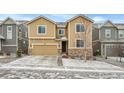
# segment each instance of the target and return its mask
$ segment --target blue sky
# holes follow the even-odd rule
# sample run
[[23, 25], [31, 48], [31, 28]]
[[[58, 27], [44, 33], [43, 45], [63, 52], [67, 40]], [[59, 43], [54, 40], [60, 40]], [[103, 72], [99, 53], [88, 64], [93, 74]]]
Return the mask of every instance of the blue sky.
[[[55, 21], [59, 22], [63, 22], [71, 18], [77, 14], [0, 14], [0, 20], [4, 20], [6, 17], [10, 17], [17, 20], [30, 20], [38, 16], [42, 15], [47, 17]], [[92, 19], [96, 22], [99, 23], [99, 22], [103, 22], [109, 19], [110, 20], [115, 23], [124, 23], [124, 14], [87, 14], [85, 15]]]

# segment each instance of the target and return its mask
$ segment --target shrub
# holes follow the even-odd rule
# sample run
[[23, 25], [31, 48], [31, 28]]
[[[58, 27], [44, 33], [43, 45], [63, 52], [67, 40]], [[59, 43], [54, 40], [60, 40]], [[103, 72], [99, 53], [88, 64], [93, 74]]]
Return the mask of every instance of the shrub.
[[16, 56], [19, 57], [23, 56], [22, 55], [22, 53], [21, 49], [18, 49], [16, 52]]

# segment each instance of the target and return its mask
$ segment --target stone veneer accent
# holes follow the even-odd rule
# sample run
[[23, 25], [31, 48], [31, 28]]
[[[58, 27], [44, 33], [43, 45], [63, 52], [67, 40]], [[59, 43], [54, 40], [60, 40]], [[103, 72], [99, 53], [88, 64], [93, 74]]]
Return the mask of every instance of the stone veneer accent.
[[[68, 49], [68, 55], [71, 57], [75, 58], [76, 57], [81, 57], [79, 58], [84, 59], [85, 55], [85, 49]], [[93, 55], [92, 54], [92, 49], [88, 49], [86, 50], [87, 52], [87, 59], [92, 59]]]

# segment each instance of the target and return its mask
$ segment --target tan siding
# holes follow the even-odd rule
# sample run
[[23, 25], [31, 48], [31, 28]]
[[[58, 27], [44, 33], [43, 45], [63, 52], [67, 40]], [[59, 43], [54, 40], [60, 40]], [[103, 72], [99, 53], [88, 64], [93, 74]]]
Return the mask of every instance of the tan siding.
[[85, 19], [81, 17], [78, 18], [70, 22], [69, 25], [71, 27], [67, 28], [69, 29], [69, 39], [70, 37], [69, 42], [70, 47], [68, 48], [75, 48], [76, 46], [75, 45], [76, 41], [75, 43], [76, 39], [83, 39], [85, 42], [85, 32], [80, 32], [76, 33], [75, 30], [75, 24], [78, 23], [83, 23], [87, 29], [86, 34], [86, 45], [88, 48], [92, 48], [92, 23], [89, 21], [88, 21]]
[[[39, 18], [41, 19], [36, 20], [30, 24], [29, 23], [30, 29], [29, 35], [30, 34], [29, 36], [32, 37], [55, 37], [55, 31], [56, 25], [53, 23], [43, 18]], [[45, 35], [38, 35], [37, 32], [38, 34], [37, 30], [37, 26], [40, 25], [46, 25], [47, 26], [46, 29], [47, 34]]]

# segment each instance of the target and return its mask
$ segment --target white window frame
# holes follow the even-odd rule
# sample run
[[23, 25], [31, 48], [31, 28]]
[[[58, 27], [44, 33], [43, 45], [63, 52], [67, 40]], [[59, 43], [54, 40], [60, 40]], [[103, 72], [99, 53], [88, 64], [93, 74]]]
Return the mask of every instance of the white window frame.
[[[40, 35], [46, 35], [47, 33], [47, 26], [45, 25], [37, 25], [37, 34]], [[40, 26], [44, 26], [45, 28], [45, 33], [39, 33], [38, 29], [39, 27]]]
[[[58, 35], [65, 35], [65, 29], [59, 29], [58, 28]], [[60, 30], [63, 30], [63, 34], [60, 34], [60, 32], [59, 34]]]
[[[12, 36], [12, 31], [13, 29], [12, 29], [12, 26], [7, 26], [7, 39], [12, 39], [13, 36]], [[9, 27], [11, 27], [11, 32], [8, 32], [9, 30], [8, 29]], [[10, 36], [8, 36], [8, 33], [9, 33], [9, 35], [11, 35], [11, 38], [10, 38]], [[10, 33], [11, 33], [11, 34]], [[9, 37], [9, 38], [8, 38]]]
[[[76, 39], [75, 42], [75, 48], [84, 48], [85, 46], [85, 41], [81, 39]], [[82, 47], [77, 47], [77, 40], [82, 40], [84, 42], [84, 46]]]
[[[75, 33], [81, 33], [76, 31], [78, 30], [76, 29], [77, 25], [83, 25], [84, 27], [85, 28], [85, 27], [83, 23], [76, 23], [75, 26]], [[84, 31], [80, 31], [83, 32], [85, 32], [85, 30], [84, 28]]]
[[[124, 38], [124, 32], [124, 30], [118, 30], [118, 36], [119, 38], [123, 38]], [[120, 34], [122, 34], [123, 36], [121, 37], [120, 36]], [[121, 32], [121, 33], [120, 33], [120, 32]]]
[[[105, 37], [107, 38], [111, 38], [111, 29], [105, 29]], [[106, 35], [109, 33], [109, 36]], [[110, 32], [107, 32], [108, 31]]]
[[25, 37], [28, 37], [28, 32], [26, 31], [25, 33]]
[[26, 41], [23, 41], [23, 44], [26, 44]]

